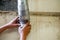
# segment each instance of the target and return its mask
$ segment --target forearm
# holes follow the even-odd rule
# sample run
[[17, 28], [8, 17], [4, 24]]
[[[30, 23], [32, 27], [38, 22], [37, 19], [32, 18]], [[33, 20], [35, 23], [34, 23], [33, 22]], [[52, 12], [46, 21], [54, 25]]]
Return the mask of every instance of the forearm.
[[26, 34], [25, 36], [22, 32], [22, 34], [20, 34], [20, 40], [26, 40]]
[[7, 26], [5, 25], [3, 26], [1, 26], [0, 29], [0, 33], [1, 33], [7, 29]]

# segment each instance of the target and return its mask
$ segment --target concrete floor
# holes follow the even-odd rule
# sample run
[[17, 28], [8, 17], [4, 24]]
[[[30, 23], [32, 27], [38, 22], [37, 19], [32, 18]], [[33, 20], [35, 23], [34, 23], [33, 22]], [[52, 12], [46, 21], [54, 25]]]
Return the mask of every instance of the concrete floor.
[[[32, 28], [30, 33], [28, 37], [27, 36], [27, 40], [60, 40], [60, 17], [52, 16], [31, 16], [31, 22]], [[1, 34], [0, 35], [0, 40], [19, 40], [19, 37], [17, 29], [11, 29], [7, 30]], [[1, 23], [0, 27], [1, 26], [7, 23], [15, 17], [16, 17], [16, 12], [15, 14], [11, 13], [7, 14], [0, 14], [0, 25]]]

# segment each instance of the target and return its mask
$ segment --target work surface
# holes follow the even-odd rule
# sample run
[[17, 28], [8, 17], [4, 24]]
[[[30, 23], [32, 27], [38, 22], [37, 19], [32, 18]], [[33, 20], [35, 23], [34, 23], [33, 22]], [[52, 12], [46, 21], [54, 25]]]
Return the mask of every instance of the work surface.
[[[32, 28], [30, 33], [28, 37], [27, 36], [27, 40], [60, 40], [60, 17], [52, 16], [31, 16], [30, 18], [32, 27], [30, 28]], [[0, 40], [19, 40], [19, 35], [17, 29], [10, 29], [5, 31], [1, 34], [0, 35]], [[17, 16], [17, 14], [13, 12], [11, 13], [0, 13], [0, 26], [1, 26], [7, 23]]]

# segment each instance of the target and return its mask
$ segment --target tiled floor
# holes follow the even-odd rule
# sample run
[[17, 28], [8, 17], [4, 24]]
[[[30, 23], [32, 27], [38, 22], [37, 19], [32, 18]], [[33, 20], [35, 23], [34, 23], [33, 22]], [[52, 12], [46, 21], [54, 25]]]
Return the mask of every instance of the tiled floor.
[[[60, 40], [60, 17], [55, 17], [55, 16], [31, 16], [30, 20], [31, 20], [31, 25], [32, 25], [32, 28], [31, 31], [28, 37], [27, 37], [27, 40]], [[8, 30], [2, 33], [2, 34], [0, 34], [0, 40], [19, 40], [18, 31], [15, 29]], [[1, 22], [0, 23], [2, 25], [10, 21], [11, 20], [17, 15], [5, 14], [6, 16], [5, 16], [5, 19], [3, 19], [4, 16], [0, 16], [0, 18], [1, 20], [0, 20]], [[7, 20], [7, 21], [4, 21]], [[4, 22], [6, 22], [4, 23]], [[4, 15], [4, 14], [3, 14]], [[3, 22], [2, 22], [3, 21]]]

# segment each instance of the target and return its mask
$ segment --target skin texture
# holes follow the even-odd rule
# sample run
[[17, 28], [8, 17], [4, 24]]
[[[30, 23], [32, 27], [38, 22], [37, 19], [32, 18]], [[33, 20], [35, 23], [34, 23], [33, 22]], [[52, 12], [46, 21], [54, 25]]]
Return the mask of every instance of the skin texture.
[[15, 18], [10, 22], [0, 27], [0, 33], [1, 33], [7, 29], [14, 28], [16, 28], [20, 26], [21, 25], [17, 23], [18, 19], [18, 17]]
[[18, 28], [19, 33], [20, 37], [20, 40], [26, 40], [27, 37], [30, 31], [31, 27], [30, 23], [28, 22], [24, 25], [25, 26], [21, 28], [20, 26], [19, 28], [20, 24], [18, 22], [18, 17], [15, 18], [10, 22], [0, 27], [0, 33], [1, 33], [7, 29], [16, 28]]
[[32, 26], [28, 23], [26, 23], [23, 28], [19, 27], [18, 29], [20, 36], [20, 40], [26, 40], [27, 37], [30, 31], [31, 27]]

